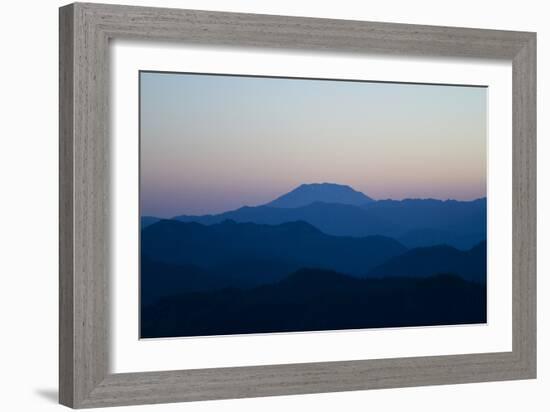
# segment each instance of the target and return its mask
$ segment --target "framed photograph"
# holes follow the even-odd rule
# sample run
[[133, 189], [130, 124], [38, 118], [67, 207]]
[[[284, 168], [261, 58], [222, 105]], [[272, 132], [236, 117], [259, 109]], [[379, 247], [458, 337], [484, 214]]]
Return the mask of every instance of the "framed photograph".
[[60, 8], [60, 403], [80, 408], [536, 378], [536, 37], [535, 33], [76, 3]]

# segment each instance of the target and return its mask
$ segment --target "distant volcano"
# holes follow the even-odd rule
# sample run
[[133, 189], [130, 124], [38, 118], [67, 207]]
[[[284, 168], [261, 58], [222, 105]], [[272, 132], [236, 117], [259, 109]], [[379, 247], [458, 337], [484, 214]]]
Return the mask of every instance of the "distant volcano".
[[374, 200], [360, 192], [355, 190], [349, 186], [330, 183], [314, 183], [312, 184], [303, 184], [289, 192], [266, 204], [266, 206], [281, 208], [295, 208], [305, 206], [317, 202], [346, 204], [348, 205], [361, 206]]

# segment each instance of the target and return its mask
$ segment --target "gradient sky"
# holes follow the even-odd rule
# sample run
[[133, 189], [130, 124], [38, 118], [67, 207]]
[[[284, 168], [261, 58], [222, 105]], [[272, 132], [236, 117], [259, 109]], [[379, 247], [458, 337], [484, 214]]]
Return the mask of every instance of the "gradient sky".
[[375, 199], [430, 198], [467, 200], [486, 196], [486, 88], [403, 84], [179, 74], [142, 72], [140, 76], [141, 132], [141, 214], [168, 217], [180, 214], [202, 214], [223, 212], [247, 205], [252, 206], [265, 203], [303, 183], [329, 182], [349, 185]]

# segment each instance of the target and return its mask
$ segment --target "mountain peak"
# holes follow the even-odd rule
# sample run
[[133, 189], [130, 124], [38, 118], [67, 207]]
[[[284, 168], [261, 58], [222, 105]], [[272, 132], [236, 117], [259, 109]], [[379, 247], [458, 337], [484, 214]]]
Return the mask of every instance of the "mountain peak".
[[349, 205], [362, 205], [373, 201], [374, 200], [360, 192], [355, 190], [349, 186], [326, 182], [320, 183], [302, 184], [291, 191], [266, 204], [266, 206], [281, 208], [295, 208], [308, 205], [317, 202], [346, 204]]

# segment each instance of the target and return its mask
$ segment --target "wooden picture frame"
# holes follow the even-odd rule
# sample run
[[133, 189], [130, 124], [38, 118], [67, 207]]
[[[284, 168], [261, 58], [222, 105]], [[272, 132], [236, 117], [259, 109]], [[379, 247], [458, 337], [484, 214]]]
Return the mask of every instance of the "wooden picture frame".
[[[59, 352], [60, 366], [59, 397], [62, 404], [75, 408], [283, 395], [398, 387], [536, 378], [536, 33], [354, 21], [95, 4], [76, 3], [60, 8], [60, 319]], [[114, 374], [109, 373], [108, 316], [109, 186], [108, 84], [109, 40], [118, 38], [184, 42], [202, 45], [216, 44], [300, 50], [324, 50], [360, 53], [407, 54], [467, 58], [494, 58], [512, 61], [513, 75], [513, 349], [508, 352], [278, 365]]]

